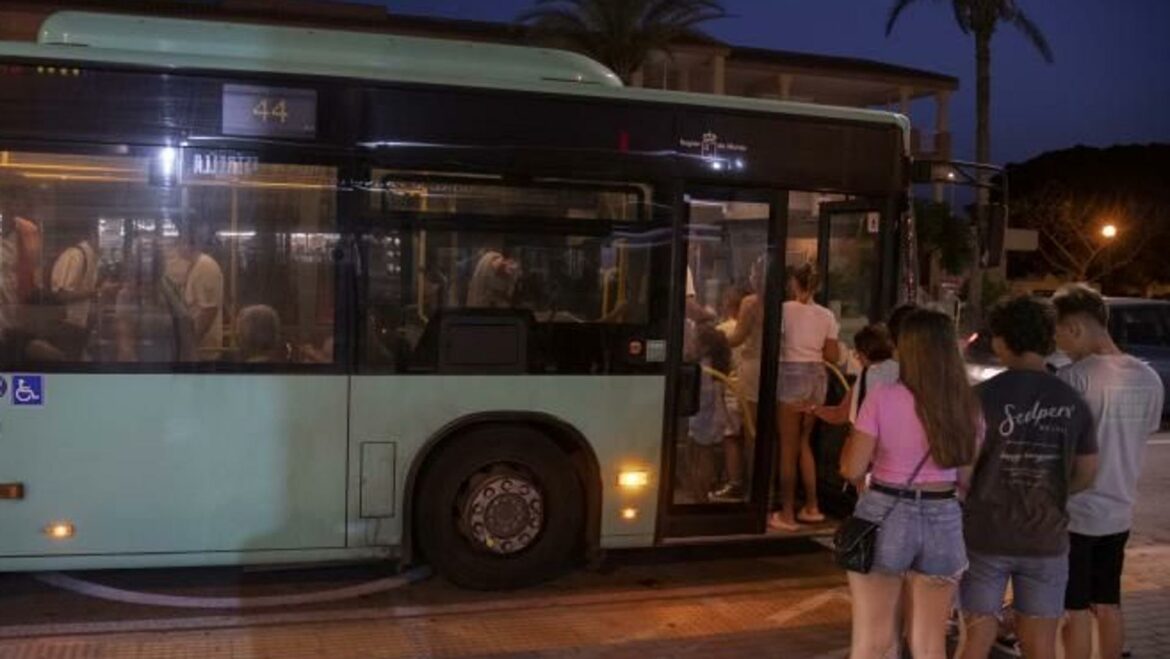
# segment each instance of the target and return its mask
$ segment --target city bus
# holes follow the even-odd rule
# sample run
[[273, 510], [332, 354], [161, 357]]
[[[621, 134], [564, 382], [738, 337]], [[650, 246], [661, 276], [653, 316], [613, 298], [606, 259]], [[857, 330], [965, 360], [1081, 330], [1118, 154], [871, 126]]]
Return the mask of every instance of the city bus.
[[[777, 363], [786, 267], [813, 263], [825, 282], [817, 298], [840, 318], [842, 339], [885, 314], [912, 285], [908, 121], [885, 112], [625, 87], [608, 69], [576, 53], [518, 46], [103, 13], [59, 12], [45, 20], [37, 41], [0, 44], [0, 572], [390, 559], [430, 565], [459, 586], [504, 589], [539, 582], [612, 549], [765, 537], [775, 480]], [[744, 391], [692, 348], [695, 329], [730, 311], [755, 269], [764, 309], [759, 391]], [[742, 427], [721, 443], [695, 437], [693, 422], [704, 383], [717, 379]], [[836, 465], [842, 434], [826, 428], [816, 439], [823, 506], [841, 491]], [[711, 495], [734, 467], [744, 484], [737, 497]], [[727, 440], [744, 454], [737, 468], [724, 455]]]

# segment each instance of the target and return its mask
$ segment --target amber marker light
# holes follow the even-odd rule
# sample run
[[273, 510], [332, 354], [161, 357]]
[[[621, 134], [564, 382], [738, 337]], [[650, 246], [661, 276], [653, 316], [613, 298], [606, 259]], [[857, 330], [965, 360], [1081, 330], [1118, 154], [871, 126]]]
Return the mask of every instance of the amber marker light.
[[619, 486], [625, 489], [640, 489], [646, 487], [649, 483], [649, 472], [644, 470], [624, 470], [619, 473], [618, 482]]
[[57, 540], [63, 540], [71, 538], [75, 535], [75, 528], [72, 523], [65, 521], [57, 521], [49, 524], [44, 528], [44, 532], [50, 539]]

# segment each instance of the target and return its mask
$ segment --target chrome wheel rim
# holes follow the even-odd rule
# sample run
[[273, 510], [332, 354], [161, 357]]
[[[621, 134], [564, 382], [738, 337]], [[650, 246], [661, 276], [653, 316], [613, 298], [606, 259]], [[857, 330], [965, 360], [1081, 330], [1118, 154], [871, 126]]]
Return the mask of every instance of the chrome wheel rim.
[[540, 534], [544, 524], [544, 499], [541, 492], [531, 478], [515, 473], [501, 474], [487, 474], [473, 480], [461, 513], [462, 525], [465, 533], [478, 548], [500, 555], [510, 555], [518, 553], [531, 546]]

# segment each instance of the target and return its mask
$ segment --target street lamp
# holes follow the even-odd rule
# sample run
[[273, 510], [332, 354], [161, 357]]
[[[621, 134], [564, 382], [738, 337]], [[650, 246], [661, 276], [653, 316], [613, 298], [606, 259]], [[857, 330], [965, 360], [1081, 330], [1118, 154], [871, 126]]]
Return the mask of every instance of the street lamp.
[[1101, 234], [1104, 238], [1108, 239], [1112, 239], [1117, 236], [1118, 232], [1116, 225], [1112, 224], [1105, 224], [1101, 230]]

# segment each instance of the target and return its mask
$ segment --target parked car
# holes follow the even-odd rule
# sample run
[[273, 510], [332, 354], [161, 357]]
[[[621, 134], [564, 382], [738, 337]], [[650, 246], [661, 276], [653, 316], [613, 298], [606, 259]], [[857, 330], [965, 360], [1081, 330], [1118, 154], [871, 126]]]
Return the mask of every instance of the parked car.
[[[1170, 419], [1170, 301], [1138, 298], [1106, 298], [1110, 314], [1109, 330], [1116, 343], [1125, 351], [1149, 364], [1159, 374], [1166, 392], [1166, 402], [1163, 409], [1163, 419]], [[968, 372], [972, 382], [980, 382], [996, 375], [1003, 369], [991, 348], [991, 333], [986, 328], [967, 337], [961, 347], [968, 364]], [[1058, 352], [1049, 356], [1048, 361], [1053, 370], [1069, 363], [1068, 357]]]

